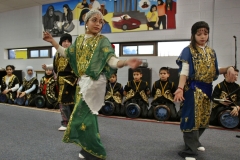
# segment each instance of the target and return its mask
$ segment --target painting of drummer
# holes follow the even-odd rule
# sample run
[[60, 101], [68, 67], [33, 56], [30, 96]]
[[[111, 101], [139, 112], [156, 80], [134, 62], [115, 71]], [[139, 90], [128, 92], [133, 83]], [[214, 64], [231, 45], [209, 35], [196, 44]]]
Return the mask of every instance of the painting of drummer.
[[6, 73], [7, 73], [3, 78], [2, 76], [1, 89], [0, 97], [0, 102], [6, 102], [11, 104], [14, 103], [15, 97], [16, 99], [17, 91], [19, 88], [19, 81], [18, 77], [13, 74], [13, 72], [15, 69], [16, 68], [12, 65], [7, 65], [6, 68]]
[[169, 81], [170, 74], [169, 72], [169, 68], [167, 67], [161, 67], [159, 71], [159, 75], [160, 79], [154, 82], [152, 88], [152, 92], [151, 92], [153, 99], [153, 100], [151, 104], [151, 109], [154, 110], [154, 108], [158, 105], [166, 105], [170, 110], [170, 116], [171, 114], [170, 120], [175, 120], [173, 121], [180, 119], [177, 114], [177, 113], [174, 102], [173, 101], [174, 94], [176, 90], [176, 86], [175, 86], [174, 82]]
[[[218, 123], [218, 118], [220, 113], [225, 110], [229, 109], [231, 110], [230, 114], [233, 116], [237, 116], [239, 115], [240, 103], [240, 90], [239, 90], [233, 94], [231, 94], [230, 98], [235, 104], [230, 103], [232, 102], [225, 102], [214, 100], [215, 98], [218, 99], [230, 99], [226, 97], [238, 88], [239, 88], [239, 84], [238, 84], [235, 82], [231, 82], [230, 79], [229, 75], [225, 74], [224, 75], [225, 79], [220, 83], [216, 85], [213, 91], [212, 96], [212, 102], [213, 100], [212, 106], [212, 110], [210, 118], [210, 124], [213, 125], [221, 125], [219, 124]], [[236, 76], [235, 80], [236, 82], [237, 78], [239, 70], [237, 69], [235, 69], [235, 76]]]
[[59, 109], [59, 106], [57, 101], [57, 97], [58, 93], [57, 84], [56, 80], [54, 76], [55, 76], [53, 72], [53, 65], [46, 65], [45, 71], [45, 75], [41, 78], [40, 83], [40, 88], [39, 86], [40, 92], [40, 94], [44, 96], [45, 100], [45, 106], [49, 109]]
[[[26, 75], [23, 80], [23, 84], [21, 86], [17, 91], [17, 98], [25, 98], [25, 106], [35, 106], [35, 102], [34, 100], [38, 90], [38, 85], [39, 83], [36, 77], [36, 75], [34, 71], [32, 66], [27, 66], [26, 69]], [[16, 104], [17, 104], [16, 100], [17, 100], [16, 98], [15, 103]]]
[[140, 68], [138, 68], [133, 70], [133, 80], [127, 82], [127, 83], [124, 88], [124, 92], [123, 93], [125, 97], [124, 105], [126, 108], [129, 103], [133, 103], [138, 104], [141, 109], [141, 111], [140, 116], [143, 118], [151, 118], [152, 116], [152, 112], [149, 110], [148, 109], [149, 104], [148, 101], [148, 97], [150, 94], [150, 90], [147, 82], [142, 80], [142, 72]]

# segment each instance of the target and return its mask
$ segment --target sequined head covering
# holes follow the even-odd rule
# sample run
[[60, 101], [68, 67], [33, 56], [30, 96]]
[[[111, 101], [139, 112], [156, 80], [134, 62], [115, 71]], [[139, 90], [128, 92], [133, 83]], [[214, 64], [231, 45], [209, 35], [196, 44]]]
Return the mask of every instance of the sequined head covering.
[[210, 31], [209, 25], [205, 22], [203, 21], [198, 21], [200, 22], [196, 22], [195, 25], [194, 23], [191, 29], [191, 34], [194, 35], [196, 34], [199, 28], [204, 28], [208, 30], [208, 34]]
[[84, 20], [85, 24], [86, 24], [91, 17], [96, 14], [100, 15], [103, 20], [103, 15], [102, 14], [99, 10], [93, 9], [88, 12], [87, 13]]

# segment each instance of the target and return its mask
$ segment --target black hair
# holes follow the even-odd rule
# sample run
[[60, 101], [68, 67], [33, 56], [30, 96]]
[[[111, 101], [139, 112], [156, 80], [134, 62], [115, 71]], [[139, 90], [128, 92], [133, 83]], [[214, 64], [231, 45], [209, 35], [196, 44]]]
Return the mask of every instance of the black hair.
[[[194, 49], [197, 50], [196, 47], [196, 42], [197, 44], [195, 37], [196, 32], [197, 34], [198, 29], [203, 28], [205, 28], [208, 32], [209, 35], [210, 30], [209, 26], [206, 22], [202, 21], [198, 21], [200, 22], [196, 22], [195, 25], [194, 23], [191, 29], [191, 44]], [[208, 37], [208, 39], [207, 42], [209, 39]]]
[[167, 67], [162, 67], [159, 69], [159, 73], [163, 70], [165, 70], [168, 74], [169, 72], [169, 68]]
[[72, 42], [72, 36], [69, 34], [66, 33], [62, 35], [60, 39], [59, 44], [60, 45], [62, 46], [62, 42], [66, 40], [68, 40], [71, 44]]
[[13, 71], [15, 70], [15, 66], [11, 65], [7, 65], [6, 67], [6, 71], [9, 66]]
[[164, 4], [163, 0], [158, 0], [159, 3], [159, 1], [162, 2], [158, 5], [163, 5]]
[[150, 9], [150, 12], [154, 12], [152, 10], [155, 6], [157, 10], [157, 6], [156, 5], [152, 5]]
[[119, 70], [117, 70], [113, 73], [111, 74], [117, 76], [117, 71]]
[[168, 3], [167, 0], [166, 1], [166, 6], [165, 7], [167, 12], [167, 8], [169, 4], [170, 10], [172, 10], [172, 6], [173, 0], [170, 1], [172, 2]]
[[55, 10], [53, 5], [49, 5], [51, 6], [48, 6], [47, 10], [46, 15], [49, 16], [49, 11], [52, 10], [54, 11]]
[[89, 13], [89, 9], [87, 8], [86, 8], [82, 10], [80, 14], [79, 19], [80, 23], [84, 22], [83, 18], [82, 20], [83, 15], [87, 13], [88, 11]]
[[114, 73], [111, 74], [114, 75], [117, 77], [117, 73], [116, 72]]
[[140, 73], [141, 75], [142, 73], [142, 72], [140, 68], [135, 68], [137, 69], [133, 69], [133, 73], [136, 72]]
[[238, 72], [240, 71], [236, 68], [233, 69], [237, 72]]
[[66, 8], [67, 8], [68, 13], [72, 11], [68, 5], [69, 4], [64, 4], [63, 7]]

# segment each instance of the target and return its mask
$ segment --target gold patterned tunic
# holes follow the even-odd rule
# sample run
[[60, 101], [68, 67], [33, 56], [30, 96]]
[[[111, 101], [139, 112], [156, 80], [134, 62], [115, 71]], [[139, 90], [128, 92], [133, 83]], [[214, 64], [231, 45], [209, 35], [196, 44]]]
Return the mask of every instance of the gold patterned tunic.
[[40, 90], [41, 94], [45, 96], [47, 103], [47, 105], [50, 105], [45, 107], [51, 108], [55, 108], [57, 104], [57, 86], [56, 88], [57, 83], [55, 79], [54, 80], [54, 76], [47, 78], [45, 75], [40, 81]]
[[57, 72], [57, 82], [59, 93], [58, 98], [58, 102], [65, 105], [74, 104], [74, 97], [75, 95], [77, 78], [73, 72], [73, 71], [67, 59], [59, 55], [59, 53], [56, 53], [56, 54], [53, 61], [54, 71], [56, 74]]
[[189, 73], [186, 85], [185, 86], [184, 98], [185, 98], [182, 109], [181, 122], [180, 126], [181, 130], [185, 132], [189, 132], [193, 130], [197, 130], [200, 128], [204, 128], [208, 127], [210, 115], [211, 110], [210, 101], [212, 90], [212, 82], [217, 78], [219, 73], [216, 55], [214, 50], [207, 46], [203, 48], [197, 47], [197, 50], [190, 45], [183, 50], [181, 54], [177, 60], [177, 64], [179, 65], [181, 72], [182, 67], [182, 63], [189, 63]]
[[235, 104], [239, 106], [240, 104], [240, 90], [239, 90], [235, 92], [235, 90], [239, 88], [239, 85], [236, 83], [230, 83], [225, 80], [224, 81], [216, 85], [212, 94], [212, 101], [213, 99], [212, 106], [212, 110], [210, 118], [210, 124], [213, 125], [219, 125], [218, 122], [219, 115], [222, 111], [227, 110], [232, 110], [231, 106], [226, 106], [222, 104], [218, 101], [214, 100], [214, 98], [221, 99], [225, 99], [230, 93], [234, 92], [236, 93], [231, 94], [230, 98]]
[[[2, 76], [1, 91], [2, 93], [7, 87], [8, 89], [12, 88], [17, 84], [19, 84], [19, 79], [14, 75], [11, 76], [7, 85], [6, 82], [7, 75], [3, 77]], [[7, 93], [8, 100], [9, 99], [13, 101], [15, 100], [16, 96], [16, 91], [12, 92], [14, 91], [11, 91]]]

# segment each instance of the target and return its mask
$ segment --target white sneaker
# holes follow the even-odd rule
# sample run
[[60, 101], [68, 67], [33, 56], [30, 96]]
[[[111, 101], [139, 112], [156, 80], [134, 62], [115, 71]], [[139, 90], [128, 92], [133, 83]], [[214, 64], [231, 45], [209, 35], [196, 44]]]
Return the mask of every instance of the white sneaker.
[[68, 128], [67, 127], [61, 126], [61, 127], [57, 129], [60, 131], [64, 131]]
[[192, 157], [185, 157], [185, 160], [196, 160], [196, 158]]
[[196, 148], [200, 151], [205, 151], [205, 148], [201, 146], [201, 147]]
[[83, 158], [81, 159], [85, 158], [80, 152], [79, 154], [79, 158]]

